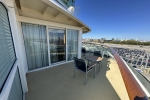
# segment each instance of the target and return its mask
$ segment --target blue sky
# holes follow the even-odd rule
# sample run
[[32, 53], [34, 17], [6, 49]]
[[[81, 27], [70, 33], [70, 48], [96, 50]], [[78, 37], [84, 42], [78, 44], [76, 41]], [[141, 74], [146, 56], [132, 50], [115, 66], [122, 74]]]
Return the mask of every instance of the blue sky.
[[139, 40], [149, 40], [150, 42], [150, 0], [76, 0], [76, 2], [75, 6], [80, 7], [80, 12], [77, 16], [80, 20], [89, 26], [92, 30], [92, 31], [84, 35], [83, 34], [83, 38], [103, 38], [110, 39], [114, 38], [125, 39], [125, 38], [130, 39], [134, 39], [139, 38]]

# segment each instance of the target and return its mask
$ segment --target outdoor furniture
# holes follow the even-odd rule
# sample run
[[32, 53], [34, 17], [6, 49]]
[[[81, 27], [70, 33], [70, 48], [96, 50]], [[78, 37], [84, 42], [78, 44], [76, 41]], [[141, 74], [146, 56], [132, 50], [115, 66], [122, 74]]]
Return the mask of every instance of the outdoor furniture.
[[[93, 57], [94, 56], [95, 56], [103, 58], [101, 51], [94, 51]], [[100, 72], [100, 67], [102, 67], [102, 60], [97, 61], [95, 62], [99, 64], [99, 68], [98, 73]]]
[[[88, 60], [89, 63], [89, 61], [93, 63], [97, 63], [101, 61], [102, 61], [103, 58], [102, 58], [98, 56], [93, 56], [87, 55], [83, 57], [87, 60]], [[100, 71], [100, 63], [99, 65], [98, 74]], [[96, 72], [96, 67], [94, 68], [95, 70], [95, 74]], [[102, 66], [102, 65], [101, 64], [101, 66]], [[94, 76], [95, 76], [95, 75], [94, 74]]]
[[86, 53], [86, 49], [82, 47], [82, 52], [84, 55], [84, 57]]
[[102, 56], [101, 51], [94, 51], [94, 55], [93, 53], [94, 56], [98, 56], [102, 58]]
[[[88, 72], [89, 72], [97, 65], [94, 63], [90, 64], [92, 65], [87, 64], [85, 60], [76, 58], [74, 58], [74, 62], [75, 66], [74, 71], [74, 78], [75, 76], [75, 70], [77, 69], [85, 73], [86, 74], [85, 78], [84, 85], [86, 84], [87, 76]], [[95, 78], [94, 74], [93, 75]], [[95, 73], [95, 72], [94, 71], [94, 73]]]

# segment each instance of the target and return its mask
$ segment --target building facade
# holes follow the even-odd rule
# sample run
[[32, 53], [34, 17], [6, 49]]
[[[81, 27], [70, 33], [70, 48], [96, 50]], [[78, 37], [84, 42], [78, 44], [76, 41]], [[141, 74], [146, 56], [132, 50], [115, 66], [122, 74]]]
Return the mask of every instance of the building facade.
[[[26, 73], [28, 73], [52, 67], [73, 61], [73, 57], [81, 57], [82, 33], [86, 33], [90, 31], [90, 28], [78, 19], [74, 17], [71, 13], [56, 0], [0, 0], [0, 78], [0, 100], [24, 100], [24, 94], [28, 91], [28, 87], [26, 79]], [[68, 7], [75, 4], [67, 4]]]
[[75, 4], [75, 0], [55, 0], [57, 1], [62, 5], [67, 8], [71, 6], [74, 6]]

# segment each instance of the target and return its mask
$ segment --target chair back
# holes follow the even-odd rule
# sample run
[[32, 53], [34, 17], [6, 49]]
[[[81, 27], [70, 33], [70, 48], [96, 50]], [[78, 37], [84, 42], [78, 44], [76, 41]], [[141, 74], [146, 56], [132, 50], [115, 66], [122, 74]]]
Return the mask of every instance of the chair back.
[[102, 57], [101, 51], [94, 51], [94, 54], [92, 55]]
[[82, 48], [82, 53], [86, 53], [86, 49], [84, 48]]
[[79, 69], [82, 69], [80, 70], [86, 71], [86, 64], [85, 60], [76, 58], [74, 58], [75, 66], [76, 67]]

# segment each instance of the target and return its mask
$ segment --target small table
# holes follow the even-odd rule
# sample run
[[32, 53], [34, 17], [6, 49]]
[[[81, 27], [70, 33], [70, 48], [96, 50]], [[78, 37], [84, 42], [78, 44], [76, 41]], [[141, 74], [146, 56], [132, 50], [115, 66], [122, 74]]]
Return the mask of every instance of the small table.
[[102, 61], [100, 60], [104, 59], [98, 56], [93, 56], [89, 55], [87, 56], [88, 55], [84, 56], [85, 59], [93, 62]]
[[[98, 56], [93, 56], [89, 55], [87, 56], [88, 55], [84, 56], [85, 59], [92, 62], [97, 62], [95, 63], [102, 61], [100, 60], [104, 59]], [[99, 70], [98, 73], [100, 70], [100, 64], [99, 66]], [[95, 73], [96, 71], [96, 65], [95, 67]], [[95, 75], [94, 74], [94, 76], [95, 76]]]

